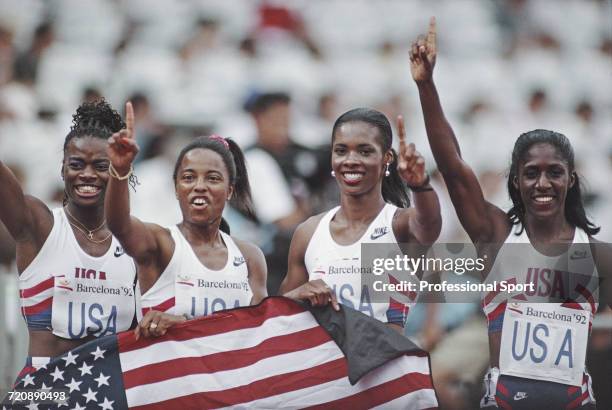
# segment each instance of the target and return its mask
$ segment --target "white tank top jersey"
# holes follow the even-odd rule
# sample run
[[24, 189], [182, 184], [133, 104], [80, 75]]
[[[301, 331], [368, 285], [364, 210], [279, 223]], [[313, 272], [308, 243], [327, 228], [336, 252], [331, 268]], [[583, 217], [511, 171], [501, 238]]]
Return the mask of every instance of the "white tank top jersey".
[[[384, 292], [389, 295], [387, 302], [372, 302], [372, 292], [366, 284], [362, 284], [361, 276], [361, 244], [368, 243], [379, 244], [398, 243], [393, 231], [392, 223], [397, 207], [391, 204], [386, 204], [379, 214], [371, 223], [361, 238], [351, 245], [339, 245], [332, 237], [329, 224], [340, 208], [339, 206], [329, 211], [323, 216], [314, 232], [306, 250], [304, 261], [309, 276], [309, 280], [322, 279], [333, 289], [339, 302], [386, 323], [404, 325], [410, 308], [414, 305], [417, 294], [412, 292], [408, 295], [394, 292]], [[385, 273], [378, 278], [387, 284], [390, 280], [389, 276]]]
[[[497, 292], [490, 292], [483, 296], [483, 308], [488, 320], [489, 333], [502, 332], [500, 354], [500, 373], [513, 376], [554, 382], [587, 388], [588, 376], [585, 372], [586, 349], [592, 320], [598, 306], [597, 301], [598, 275], [591, 252], [588, 235], [581, 229], [576, 228], [572, 245], [566, 253], [554, 257], [543, 255], [531, 246], [511, 249], [510, 244], [530, 244], [525, 230], [518, 236], [511, 232], [496, 258], [487, 281], [493, 280], [522, 284], [533, 284], [533, 288], [510, 295]], [[562, 303], [536, 303], [540, 300], [544, 302], [550, 298], [566, 300]]]
[[54, 223], [50, 233], [38, 254], [26, 269], [19, 276], [19, 286], [22, 313], [29, 329], [52, 330], [53, 334], [63, 338], [74, 339], [112, 334], [129, 329], [134, 319], [136, 310], [135, 290], [136, 270], [134, 262], [123, 250], [116, 238], [112, 237], [111, 244], [107, 252], [99, 257], [92, 256], [83, 251], [76, 239], [63, 208], [53, 210]]
[[220, 231], [221, 236], [228, 250], [228, 258], [225, 266], [219, 270], [212, 270], [203, 265], [177, 226], [173, 226], [169, 228], [175, 243], [175, 249], [169, 264], [152, 287], [141, 296], [142, 314], [150, 310], [156, 310], [177, 315], [185, 315], [189, 318], [205, 316], [221, 310], [249, 305], [253, 295], [249, 284], [247, 264], [245, 259], [238, 247], [230, 236]]

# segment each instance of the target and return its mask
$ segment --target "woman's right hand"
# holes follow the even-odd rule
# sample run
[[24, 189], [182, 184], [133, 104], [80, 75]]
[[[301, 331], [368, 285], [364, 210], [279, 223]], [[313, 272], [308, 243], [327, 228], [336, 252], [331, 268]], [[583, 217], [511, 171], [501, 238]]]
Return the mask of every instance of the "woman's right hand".
[[165, 335], [168, 329], [176, 324], [185, 322], [186, 318], [183, 316], [174, 315], [154, 310], [149, 310], [135, 328], [134, 333], [137, 341], [142, 335], [146, 338], [157, 337]]
[[134, 131], [134, 112], [131, 102], [126, 102], [126, 127], [118, 132], [114, 133], [108, 140], [107, 153], [113, 168], [120, 175], [125, 175], [129, 172], [133, 161], [139, 151], [139, 148], [135, 140]]
[[332, 289], [321, 279], [316, 279], [305, 283], [293, 290], [286, 293], [284, 296], [295, 300], [310, 301], [312, 306], [324, 306], [331, 303], [334, 310], [339, 311], [340, 309], [336, 296]]
[[410, 57], [410, 67], [413, 80], [417, 83], [429, 81], [432, 77], [433, 71], [435, 65], [437, 53], [436, 36], [436, 24], [435, 17], [431, 17], [429, 25], [428, 33], [426, 37], [421, 36], [412, 44], [409, 55]]

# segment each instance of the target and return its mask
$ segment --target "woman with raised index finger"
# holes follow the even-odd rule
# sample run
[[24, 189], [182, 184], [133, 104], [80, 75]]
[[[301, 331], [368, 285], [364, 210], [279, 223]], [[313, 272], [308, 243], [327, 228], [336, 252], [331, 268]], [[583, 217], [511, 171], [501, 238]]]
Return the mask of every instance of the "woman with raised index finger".
[[52, 357], [59, 356], [93, 338], [126, 330], [132, 326], [135, 318], [134, 286], [136, 275], [134, 262], [126, 255], [116, 255], [115, 251], [120, 248], [119, 243], [111, 234], [106, 222], [104, 211], [104, 198], [107, 186], [109, 161], [106, 151], [106, 139], [124, 126], [120, 115], [103, 100], [81, 104], [73, 116], [73, 124], [64, 142], [61, 172], [65, 192], [63, 207], [51, 210], [39, 199], [24, 194], [16, 178], [4, 164], [0, 163], [0, 218], [17, 244], [16, 248], [21, 308], [29, 333], [29, 345], [26, 365], [19, 376], [24, 376], [49, 362]]
[[130, 215], [128, 187], [125, 180], [133, 172], [132, 163], [138, 151], [133, 132], [134, 118], [132, 106], [126, 103], [126, 128], [114, 134], [108, 141], [108, 153], [111, 163], [110, 170], [111, 176], [105, 205], [110, 229], [136, 263], [142, 296], [141, 300], [144, 316], [136, 329], [136, 336], [161, 336], [173, 325], [191, 318], [208, 315], [216, 311], [259, 303], [266, 295], [266, 264], [261, 250], [251, 243], [234, 238], [224, 231], [230, 231], [221, 214], [227, 201], [231, 201], [244, 211], [252, 214], [249, 181], [242, 152], [234, 141], [215, 135], [197, 138], [183, 148], [177, 159], [173, 176], [176, 196], [179, 203], [183, 219], [178, 225], [166, 228], [153, 223], [145, 223]]
[[[390, 123], [382, 113], [368, 108], [357, 108], [342, 114], [333, 125], [331, 169], [340, 189], [340, 205], [327, 212], [311, 217], [299, 226], [294, 234], [290, 248], [288, 273], [281, 286], [281, 294], [299, 300], [308, 300], [314, 305], [324, 305], [330, 303], [338, 310], [338, 302], [352, 307], [391, 326], [401, 333], [415, 295], [388, 294], [387, 302], [377, 302], [361, 282], [360, 274], [354, 274], [361, 271], [361, 243], [415, 243], [429, 246], [437, 239], [441, 226], [440, 210], [437, 196], [430, 184], [423, 158], [416, 150], [414, 144], [406, 144], [405, 140], [403, 119], [398, 117], [400, 145], [399, 156], [392, 148], [392, 131]], [[406, 186], [412, 191], [413, 208], [410, 203]]]
[[[490, 369], [485, 378], [485, 394], [480, 407], [501, 407], [506, 409], [565, 408], [595, 409], [589, 374], [585, 370], [584, 358], [591, 320], [597, 308], [593, 293], [598, 287], [598, 273], [609, 258], [604, 252], [595, 252], [593, 235], [600, 231], [586, 216], [582, 201], [579, 178], [574, 169], [574, 154], [569, 140], [562, 134], [547, 130], [535, 130], [521, 134], [514, 145], [507, 186], [513, 206], [507, 213], [485, 200], [477, 178], [472, 169], [462, 158], [458, 142], [444, 115], [432, 76], [436, 60], [436, 25], [432, 17], [427, 36], [419, 38], [411, 47], [410, 62], [412, 76], [418, 87], [429, 142], [439, 169], [443, 176], [458, 216], [480, 256], [488, 255], [489, 265], [486, 273], [491, 277], [535, 285], [535, 291], [511, 296], [515, 300], [545, 300], [553, 303], [506, 304], [508, 297], [498, 298], [495, 291], [484, 295], [483, 306], [488, 321], [490, 356]], [[571, 280], [581, 282], [573, 296], [559, 294], [560, 288], [550, 284], [558, 280], [567, 280], [569, 275], [560, 275], [559, 265], [572, 275]], [[527, 318], [525, 313], [528, 309], [542, 311], [541, 317], [581, 317], [581, 324], [554, 323]], [[516, 257], [517, 244], [523, 244], [521, 257]], [[571, 257], [579, 248], [580, 258]], [[536, 269], [541, 277], [539, 283], [535, 275]], [[561, 249], [551, 251], [552, 244]]]

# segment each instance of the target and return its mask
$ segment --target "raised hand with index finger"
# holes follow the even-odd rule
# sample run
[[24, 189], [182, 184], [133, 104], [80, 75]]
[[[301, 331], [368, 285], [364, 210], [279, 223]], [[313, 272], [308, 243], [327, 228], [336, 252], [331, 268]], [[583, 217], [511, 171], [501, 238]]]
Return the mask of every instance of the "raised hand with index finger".
[[436, 22], [435, 17], [431, 17], [427, 36], [419, 36], [415, 42], [413, 42], [409, 53], [411, 73], [415, 83], [428, 81], [431, 79], [436, 60], [437, 52], [436, 29]]
[[416, 149], [414, 143], [406, 144], [405, 130], [404, 121], [402, 116], [397, 116], [397, 125], [399, 136], [398, 170], [399, 174], [409, 187], [414, 188], [422, 187], [428, 183], [428, 177], [425, 168], [425, 162], [423, 157]]
[[108, 154], [112, 167], [110, 170], [121, 176], [130, 174], [133, 161], [139, 151], [139, 148], [135, 140], [134, 131], [134, 111], [131, 102], [126, 102], [126, 127], [118, 132], [114, 133], [108, 140], [107, 154]]

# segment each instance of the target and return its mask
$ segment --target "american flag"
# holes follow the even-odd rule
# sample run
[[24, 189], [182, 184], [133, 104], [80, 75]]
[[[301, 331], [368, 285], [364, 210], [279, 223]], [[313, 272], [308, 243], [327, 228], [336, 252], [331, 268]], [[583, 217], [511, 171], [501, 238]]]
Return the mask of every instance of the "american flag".
[[272, 297], [255, 306], [224, 311], [173, 327], [164, 337], [135, 340], [132, 331], [97, 339], [53, 360], [43, 368], [23, 377], [14, 388], [19, 389], [69, 389], [69, 399], [66, 403], [17, 406], [8, 408], [48, 409], [178, 409], [253, 408], [266, 409], [309, 408], [322, 409], [349, 408], [436, 409], [437, 401], [433, 388], [427, 354], [379, 322], [346, 307], [336, 313], [329, 307], [315, 318], [309, 309], [286, 298]]

